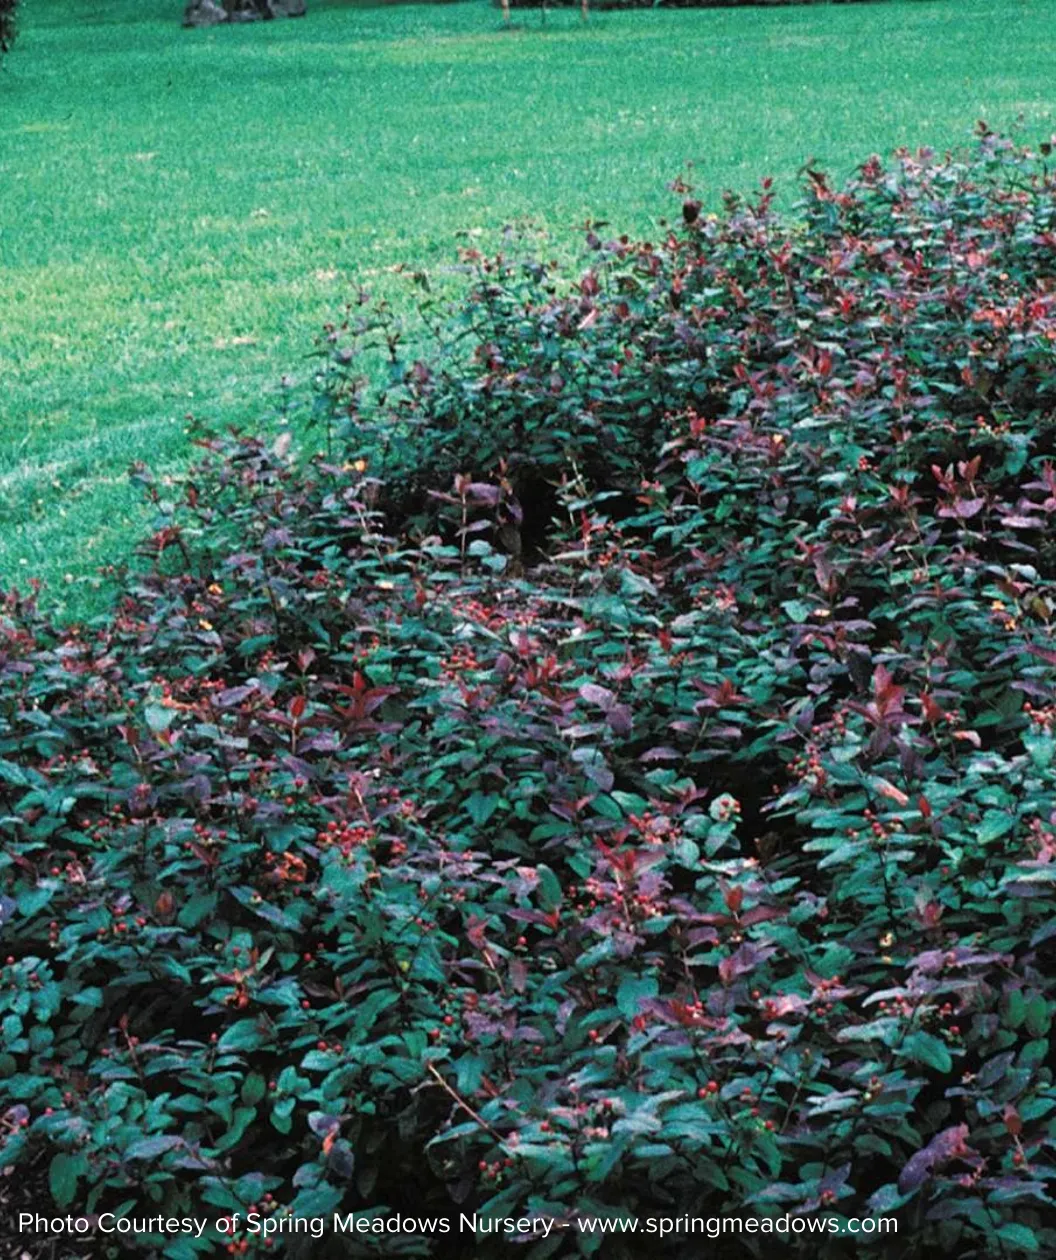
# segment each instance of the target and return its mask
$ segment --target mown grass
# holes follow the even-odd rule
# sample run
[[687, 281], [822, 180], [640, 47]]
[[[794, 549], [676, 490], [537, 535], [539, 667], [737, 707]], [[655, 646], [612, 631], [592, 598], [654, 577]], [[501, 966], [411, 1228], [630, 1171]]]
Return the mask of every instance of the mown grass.
[[791, 197], [797, 168], [809, 157], [841, 174], [865, 154], [903, 144], [956, 145], [979, 116], [1006, 129], [1022, 114], [1028, 137], [1056, 129], [1050, 6], [1045, 0], [939, 0], [798, 8], [598, 14], [584, 30], [574, 12], [519, 14], [520, 29], [506, 33], [488, 4], [373, 8], [315, 0], [308, 19], [198, 32], [181, 30], [179, 0], [26, 0], [22, 34], [0, 77], [0, 585], [38, 574], [69, 613], [81, 613], [102, 599], [95, 569], [124, 556], [142, 518], [124, 472], [133, 459], [173, 468], [187, 453], [186, 414], [241, 422], [277, 410], [281, 374], [305, 381], [313, 336], [360, 282], [408, 303], [414, 290], [397, 265], [436, 270], [451, 261], [462, 232], [491, 235], [506, 222], [526, 218], [555, 235], [555, 249], [571, 248], [576, 224], [597, 215], [637, 231], [670, 207], [663, 187], [690, 159], [704, 198], [714, 201], [723, 187], [749, 188], [771, 173]]

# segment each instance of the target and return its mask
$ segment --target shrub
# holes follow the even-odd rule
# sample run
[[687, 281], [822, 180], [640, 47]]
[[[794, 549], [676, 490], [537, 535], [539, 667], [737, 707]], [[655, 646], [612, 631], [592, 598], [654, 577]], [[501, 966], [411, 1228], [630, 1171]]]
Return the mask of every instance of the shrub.
[[0, 0], [0, 54], [8, 52], [13, 44], [16, 32], [15, 21], [15, 12], [17, 5], [17, 0]]
[[[372, 306], [365, 294], [322, 342], [317, 409], [349, 458], [369, 458], [397, 520], [429, 504], [431, 492], [461, 472], [480, 478], [499, 469], [528, 514], [548, 528], [555, 483], [577, 477], [595, 489], [634, 497], [670, 438], [669, 416], [692, 407], [705, 422], [761, 409], [771, 388], [789, 425], [820, 404], [816, 438], [838, 431], [832, 448], [874, 439], [877, 414], [922, 414], [926, 427], [899, 456], [917, 458], [916, 475], [931, 478], [929, 463], [967, 448], [957, 429], [977, 421], [1046, 427], [1052, 391], [1048, 342], [1019, 338], [995, 305], [1028, 284], [1041, 304], [1020, 318], [1047, 313], [1053, 226], [1047, 173], [986, 135], [972, 165], [903, 155], [890, 173], [873, 158], [847, 190], [833, 191], [821, 173], [810, 173], [806, 223], [788, 226], [775, 217], [768, 182], [752, 205], [729, 195], [722, 219], [706, 215], [683, 182], [683, 234], [662, 224], [658, 241], [607, 240], [589, 230], [584, 267], [570, 278], [554, 262], [464, 251], [468, 294], [447, 322], [429, 312], [437, 350], [410, 362], [404, 331], [387, 308]], [[384, 389], [371, 390], [362, 367], [365, 349], [382, 349], [391, 363]], [[832, 394], [825, 384], [843, 354], [859, 374]], [[1018, 442], [1001, 432], [992, 441]]]
[[[207, 438], [204, 459], [176, 494], [139, 472], [160, 513], [147, 574], [129, 577], [116, 615], [96, 626], [55, 628], [13, 593], [0, 620], [0, 873], [8, 959], [0, 976], [2, 1163], [47, 1176], [57, 1208], [327, 1214], [514, 1217], [759, 1216], [765, 1254], [781, 1217], [898, 1217], [898, 1240], [864, 1235], [865, 1254], [1048, 1253], [1056, 1243], [1050, 1202], [1056, 761], [1053, 620], [1053, 182], [1044, 160], [985, 133], [972, 158], [870, 160], [843, 190], [812, 172], [800, 221], [781, 224], [766, 193], [709, 218], [686, 193], [683, 228], [654, 243], [591, 241], [591, 264], [571, 288], [545, 268], [485, 260], [463, 313], [470, 344], [460, 361], [419, 362], [377, 396], [354, 379], [348, 329], [331, 330], [322, 397], [348, 425], [330, 459], [297, 463], [288, 438]], [[522, 576], [509, 553], [534, 478], [553, 480], [553, 521]], [[573, 1229], [528, 1248], [642, 1256], [642, 1241]], [[391, 516], [383, 478], [416, 462], [423, 493], [413, 526]], [[349, 1235], [289, 1240], [288, 1254], [356, 1255]], [[789, 1235], [798, 1255], [845, 1255], [843, 1236]], [[465, 1255], [466, 1239], [421, 1236], [390, 1245]], [[213, 1245], [184, 1237], [163, 1254], [190, 1257]], [[502, 1240], [482, 1234], [473, 1254], [500, 1254]], [[545, 433], [545, 397], [564, 436]]]

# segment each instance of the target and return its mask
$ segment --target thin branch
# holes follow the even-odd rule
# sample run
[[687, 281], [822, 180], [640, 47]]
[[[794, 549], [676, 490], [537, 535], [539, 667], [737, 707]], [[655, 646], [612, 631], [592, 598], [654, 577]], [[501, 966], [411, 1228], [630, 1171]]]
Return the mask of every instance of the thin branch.
[[427, 1070], [456, 1103], [462, 1109], [483, 1129], [499, 1143], [505, 1143], [502, 1135], [489, 1124], [477, 1113], [441, 1075], [432, 1062], [426, 1064]]

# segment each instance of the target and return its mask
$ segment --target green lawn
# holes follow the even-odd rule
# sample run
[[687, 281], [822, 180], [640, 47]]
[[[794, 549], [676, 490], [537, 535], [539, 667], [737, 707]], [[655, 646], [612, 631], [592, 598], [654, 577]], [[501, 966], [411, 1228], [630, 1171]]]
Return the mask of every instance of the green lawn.
[[796, 169], [810, 156], [842, 175], [860, 157], [901, 144], [956, 145], [980, 116], [1005, 129], [1022, 113], [1028, 138], [1056, 130], [1050, 0], [934, 0], [797, 8], [597, 14], [585, 30], [574, 12], [521, 15], [523, 29], [503, 33], [496, 11], [481, 1], [454, 6], [373, 8], [314, 0], [308, 19], [191, 33], [179, 27], [182, 0], [26, 0], [22, 35], [0, 76], [0, 586], [36, 573], [74, 613], [99, 602], [90, 574], [121, 554], [142, 520], [123, 473], [134, 458], [173, 468], [186, 454], [185, 413], [238, 420], [275, 412], [284, 371], [303, 383], [313, 336], [359, 281], [409, 300], [396, 263], [440, 269], [452, 258], [460, 231], [488, 234], [511, 219], [529, 217], [569, 247], [577, 223], [598, 214], [624, 229], [643, 228], [672, 205], [664, 186], [691, 159], [705, 198], [773, 174], [791, 195]]

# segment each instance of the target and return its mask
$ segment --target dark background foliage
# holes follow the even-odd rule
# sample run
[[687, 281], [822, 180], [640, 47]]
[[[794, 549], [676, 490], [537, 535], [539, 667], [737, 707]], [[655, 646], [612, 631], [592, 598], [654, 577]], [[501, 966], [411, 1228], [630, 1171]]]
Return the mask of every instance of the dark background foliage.
[[[600, 10], [648, 8], [683, 8], [782, 7], [805, 4], [871, 2], [871, 0], [593, 0], [589, 7]], [[511, 0], [510, 8], [539, 8], [580, 7], [582, 0]], [[497, 5], [500, 0], [492, 0]]]
[[[203, 462], [177, 487], [136, 471], [159, 516], [115, 615], [91, 626], [55, 628], [16, 592], [0, 614], [0, 909], [7, 954], [0, 977], [0, 1161], [59, 1208], [248, 1211], [606, 1215], [898, 1216], [898, 1241], [855, 1242], [856, 1254], [1045, 1254], [1056, 1245], [1050, 1191], [1056, 1098], [1051, 1065], [1056, 789], [1052, 550], [1056, 215], [1048, 150], [1028, 153], [982, 130], [972, 156], [870, 158], [844, 188], [809, 170], [800, 218], [777, 218], [767, 189], [710, 217], [681, 183], [681, 223], [650, 243], [590, 233], [582, 269], [466, 253], [466, 297], [447, 319], [426, 310], [438, 349], [414, 359], [391, 315], [363, 300], [321, 342], [316, 423], [327, 425], [327, 457], [299, 462], [292, 437], [203, 436]], [[596, 1250], [603, 1237], [570, 1233], [529, 1251]], [[391, 360], [387, 385], [368, 385], [361, 357], [380, 348]], [[802, 1255], [846, 1255], [846, 1238], [811, 1235]], [[378, 1244], [441, 1252], [442, 1239]], [[609, 1235], [606, 1255], [644, 1254]], [[338, 1237], [312, 1252], [352, 1254]], [[185, 1239], [164, 1254], [204, 1254]]]
[[14, 41], [15, 35], [15, 12], [17, 5], [17, 0], [0, 0], [0, 54], [9, 51]]

